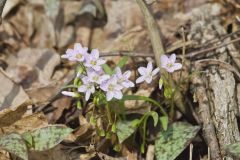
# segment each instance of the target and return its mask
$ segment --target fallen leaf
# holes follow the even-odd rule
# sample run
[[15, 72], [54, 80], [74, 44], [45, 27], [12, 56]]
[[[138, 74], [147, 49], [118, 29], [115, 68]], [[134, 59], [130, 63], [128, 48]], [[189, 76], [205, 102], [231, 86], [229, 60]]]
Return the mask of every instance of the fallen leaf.
[[23, 159], [24, 160], [28, 160], [28, 156], [27, 147], [25, 142], [22, 138], [21, 135], [15, 133], [11, 133], [11, 134], [4, 135], [0, 137], [0, 148], [1, 148], [8, 151], [9, 152]]
[[11, 125], [12, 124], [18, 120], [21, 119], [22, 116], [26, 113], [27, 109], [27, 108], [31, 103], [30, 101], [26, 101], [26, 102], [16, 107], [12, 108], [5, 109], [0, 111], [0, 128]]
[[44, 114], [40, 112], [41, 113], [35, 113], [31, 115], [26, 116], [17, 121], [9, 126], [5, 127], [2, 128], [5, 134], [13, 132], [16, 132], [20, 134], [39, 128], [47, 127], [48, 123], [47, 119]]
[[12, 109], [13, 108], [17, 106], [22, 104], [28, 100], [29, 100], [29, 98], [22, 88], [22, 87], [16, 84], [1, 70], [0, 71], [0, 82], [5, 85], [2, 85], [0, 88], [0, 110], [2, 110], [10, 107], [10, 105]]
[[[30, 132], [27, 132], [23, 134], [23, 137], [28, 137], [28, 135], [31, 136], [30, 142], [29, 139], [24, 139], [30, 144], [32, 144], [31, 148], [30, 149], [37, 151], [41, 151], [46, 150], [52, 148], [58, 144], [67, 136], [73, 131], [71, 128], [67, 128], [66, 126], [62, 125], [51, 125], [53, 126], [49, 126], [42, 128], [37, 129]], [[32, 143], [33, 141], [33, 144]]]

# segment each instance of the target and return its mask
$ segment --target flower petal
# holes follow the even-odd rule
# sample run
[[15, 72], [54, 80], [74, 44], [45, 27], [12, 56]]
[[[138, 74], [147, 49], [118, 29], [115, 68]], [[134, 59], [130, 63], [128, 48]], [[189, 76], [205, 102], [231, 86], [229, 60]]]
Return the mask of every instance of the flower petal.
[[76, 96], [75, 92], [63, 91], [61, 93], [66, 96], [75, 97]]
[[147, 71], [150, 72], [154, 69], [153, 68], [152, 62], [148, 62], [147, 67]]
[[131, 75], [131, 71], [129, 70], [125, 72], [124, 71], [124, 75], [123, 73], [124, 78], [128, 79]]
[[96, 59], [100, 58], [99, 57], [99, 53], [98, 49], [94, 49], [91, 51], [91, 55]]
[[83, 49], [81, 44], [79, 43], [75, 43], [74, 46], [74, 50], [78, 50], [79, 51]]
[[113, 92], [107, 92], [106, 97], [108, 102], [109, 101], [113, 98], [114, 93], [113, 95]]
[[180, 63], [174, 63], [173, 68], [174, 70], [178, 70], [182, 68], [182, 64]]
[[145, 79], [145, 77], [143, 76], [139, 76], [141, 77], [137, 78], [136, 83], [140, 83], [144, 81]]
[[152, 76], [154, 76], [161, 70], [158, 68], [154, 69], [152, 72]]
[[168, 68], [170, 67], [164, 67], [164, 70], [165, 68], [167, 72], [172, 73], [174, 72], [174, 68], [172, 67]]
[[122, 99], [123, 95], [121, 91], [115, 91], [114, 93], [114, 97], [117, 99]]
[[78, 87], [78, 92], [86, 92], [87, 88], [86, 85], [80, 85], [82, 86]]
[[147, 73], [147, 69], [143, 67], [139, 67], [138, 70], [138, 72], [142, 75], [148, 74]]
[[116, 67], [115, 70], [115, 72], [118, 78], [121, 78], [122, 77], [122, 73], [120, 67]]
[[176, 55], [175, 54], [171, 54], [169, 59], [171, 63], [175, 63], [176, 59]]
[[169, 62], [169, 60], [167, 56], [166, 55], [162, 55], [160, 58], [161, 67], [165, 67]]
[[98, 59], [97, 61], [97, 65], [101, 65], [106, 63], [106, 61], [102, 59]]
[[145, 80], [148, 84], [152, 82], [152, 77], [147, 77]]
[[90, 91], [87, 91], [85, 95], [85, 100], [88, 101], [90, 97], [91, 93]]

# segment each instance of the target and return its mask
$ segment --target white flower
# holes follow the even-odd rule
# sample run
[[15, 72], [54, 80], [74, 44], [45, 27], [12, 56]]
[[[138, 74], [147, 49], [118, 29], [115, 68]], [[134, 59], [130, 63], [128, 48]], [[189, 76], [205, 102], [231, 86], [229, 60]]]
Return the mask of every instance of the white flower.
[[139, 72], [141, 76], [138, 78], [137, 77], [136, 83], [140, 83], [144, 81], [148, 82], [146, 83], [151, 83], [152, 81], [153, 76], [154, 76], [159, 72], [159, 68], [155, 68], [153, 71], [153, 67], [151, 62], [149, 62], [146, 68], [144, 67], [140, 67], [138, 68], [138, 72]]
[[160, 60], [161, 62], [161, 67], [165, 69], [166, 69], [167, 72], [171, 73], [175, 71], [176, 70], [178, 70], [182, 68], [182, 64], [180, 63], [175, 63], [176, 59], [176, 55], [175, 54], [171, 54], [169, 58], [165, 55], [162, 55]]
[[83, 83], [79, 88], [78, 86], [78, 91], [81, 92], [85, 93], [85, 100], [88, 101], [90, 97], [90, 95], [94, 93], [95, 91], [94, 83], [90, 82], [88, 78], [89, 77], [86, 77], [82, 78]]
[[65, 54], [60, 57], [65, 58], [66, 58], [71, 61], [74, 61], [83, 62], [87, 53], [88, 48], [86, 47], [81, 47], [83, 46], [79, 43], [75, 43], [74, 48], [75, 49], [67, 49], [66, 54]]
[[127, 71], [122, 74], [121, 70], [118, 66], [116, 69], [116, 74], [115, 74], [117, 78], [117, 83], [123, 87], [125, 88], [134, 87], [134, 83], [133, 82], [129, 80], [130, 74], [131, 76], [131, 71]]
[[91, 52], [91, 54], [86, 55], [86, 59], [85, 66], [89, 68], [92, 68], [96, 71], [100, 71], [101, 69], [101, 65], [105, 63], [105, 60], [99, 58], [99, 51], [97, 49], [93, 49]]
[[122, 87], [123, 86], [121, 86], [117, 83], [117, 79], [116, 76], [112, 76], [111, 78], [104, 83], [101, 84], [100, 87], [102, 90], [106, 92], [106, 97], [107, 101], [110, 101], [112, 98], [121, 99], [123, 95], [121, 91]]

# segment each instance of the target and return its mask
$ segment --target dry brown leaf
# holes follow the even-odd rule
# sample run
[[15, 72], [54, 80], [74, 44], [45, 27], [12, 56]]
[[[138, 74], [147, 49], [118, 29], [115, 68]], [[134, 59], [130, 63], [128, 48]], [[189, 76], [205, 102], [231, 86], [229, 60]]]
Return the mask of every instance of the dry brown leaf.
[[0, 81], [2, 85], [1, 84], [0, 91], [0, 110], [2, 110], [11, 106], [11, 108], [13, 108], [21, 104], [22, 104], [28, 100], [29, 100], [29, 98], [28, 96], [22, 88], [22, 87], [16, 84], [1, 70], [0, 71]]
[[13, 108], [11, 107], [0, 111], [0, 128], [11, 125], [12, 124], [18, 120], [21, 119], [22, 116], [26, 113], [27, 109], [27, 108], [31, 103], [30, 101], [26, 101], [26, 102], [18, 106]]
[[0, 150], [0, 160], [10, 160], [10, 156], [8, 152], [4, 150]]
[[43, 113], [37, 113], [30, 115], [26, 116], [19, 120], [9, 126], [5, 127], [2, 128], [2, 130], [5, 134], [15, 132], [22, 134], [22, 133], [30, 131], [34, 129], [45, 127], [49, 124], [48, 123], [47, 119]]
[[29, 159], [32, 160], [68, 160], [72, 158], [67, 154], [69, 153], [64, 152], [61, 145], [60, 144], [55, 147], [51, 149], [45, 151], [39, 152], [32, 152], [34, 151], [29, 152]]
[[33, 86], [36, 86], [47, 85], [51, 82], [51, 77], [56, 66], [60, 64], [60, 57], [58, 54], [51, 50], [47, 49], [40, 49], [24, 48], [26, 49], [22, 49], [18, 52], [17, 57], [13, 57], [13, 56], [8, 58], [8, 62], [10, 65], [7, 69], [6, 71], [11, 78], [13, 78], [14, 81], [22, 84], [24, 88], [29, 88]]

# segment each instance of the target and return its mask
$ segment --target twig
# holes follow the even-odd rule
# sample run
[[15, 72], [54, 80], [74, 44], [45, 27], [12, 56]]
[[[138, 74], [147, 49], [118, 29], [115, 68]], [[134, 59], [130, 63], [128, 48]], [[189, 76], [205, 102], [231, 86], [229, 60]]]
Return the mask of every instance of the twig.
[[147, 25], [147, 27], [151, 42], [154, 53], [154, 55], [157, 66], [160, 66], [160, 57], [165, 53], [163, 44], [160, 36], [161, 36], [160, 28], [158, 26], [155, 20], [147, 7], [147, 6], [144, 1], [145, 0], [136, 0], [143, 14], [145, 21]]
[[2, 13], [7, 0], [0, 0], [0, 25], [2, 22]]
[[[122, 56], [139, 57], [154, 57], [156, 56], [152, 53], [144, 53], [138, 52], [122, 51], [116, 52], [118, 51], [114, 52], [107, 52], [103, 53], [100, 55], [101, 57], [114, 56]], [[239, 41], [240, 41], [240, 38], [235, 38], [237, 39], [234, 39], [228, 42], [223, 43], [219, 45], [205, 49], [199, 51], [191, 52], [187, 54], [185, 54], [184, 58], [191, 58], [203, 53], [208, 53], [208, 52], [222, 47], [227, 46], [230, 44], [235, 43]], [[183, 58], [183, 55], [181, 55], [176, 56], [179, 58]], [[166, 53], [171, 53], [167, 51]]]
[[236, 42], [240, 41], [240, 38], [237, 38], [228, 42], [223, 43], [219, 45], [212, 47], [202, 50], [194, 52], [192, 52], [186, 55], [185, 57], [188, 58], [194, 57], [200, 54], [209, 52], [210, 51], [215, 50], [215, 49], [223, 47]]

